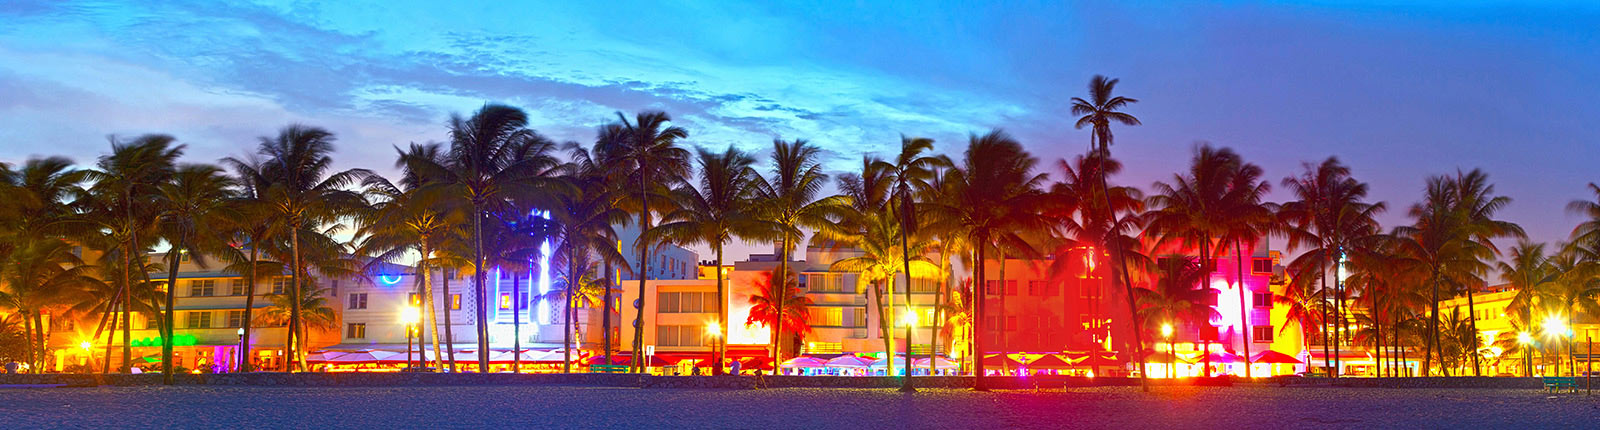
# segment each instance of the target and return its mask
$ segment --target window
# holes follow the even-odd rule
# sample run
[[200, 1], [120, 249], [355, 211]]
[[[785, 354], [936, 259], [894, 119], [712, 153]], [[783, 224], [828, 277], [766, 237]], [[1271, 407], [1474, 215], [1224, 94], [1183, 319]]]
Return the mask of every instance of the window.
[[823, 326], [843, 326], [843, 309], [836, 307], [814, 307], [810, 309], [808, 324], [814, 327]]
[[347, 325], [346, 338], [353, 339], [365, 339], [365, 323], [349, 323]]
[[686, 325], [682, 326], [664, 325], [657, 328], [657, 346], [670, 346], [687, 347], [702, 346], [704, 343], [705, 326], [700, 326]]
[[206, 279], [208, 280], [193, 280], [189, 281], [190, 289], [190, 296], [195, 297], [209, 297], [214, 295], [215, 291], [215, 280]]
[[367, 309], [368, 293], [351, 293], [349, 297], [348, 309]]
[[284, 276], [275, 278], [274, 277], [271, 294], [285, 294], [291, 281], [290, 277]]
[[658, 313], [716, 313], [716, 294], [709, 292], [658, 292], [657, 299]]
[[[510, 310], [512, 302], [511, 294], [507, 293], [501, 293], [500, 296], [499, 305], [499, 309], [504, 310]], [[416, 300], [416, 296], [413, 292], [411, 300], [414, 304]]]
[[[412, 292], [408, 294], [408, 303], [413, 306], [421, 306], [421, 298], [419, 293]], [[507, 297], [502, 299], [504, 303], [509, 304], [509, 297], [503, 294], [502, 295]]]
[[246, 283], [244, 279], [230, 279], [230, 295], [239, 296], [245, 295]]
[[1014, 280], [1006, 280], [1006, 295], [1011, 296], [1016, 296], [1018, 291], [1018, 281]]
[[802, 282], [811, 292], [845, 292], [845, 284], [843, 281], [843, 276], [838, 274], [808, 274], [802, 277]]
[[229, 310], [228, 315], [227, 328], [242, 328], [244, 325], [244, 311], [240, 310]]
[[1259, 325], [1257, 326], [1253, 326], [1252, 331], [1252, 341], [1256, 343], [1269, 343], [1273, 341], [1274, 329], [1269, 325]]
[[461, 310], [461, 294], [452, 294], [450, 300], [450, 304], [451, 310]]
[[931, 293], [936, 292], [939, 287], [938, 280], [934, 279], [920, 278], [912, 278], [912, 283], [910, 289], [912, 293]]
[[189, 312], [187, 316], [187, 324], [186, 328], [197, 329], [210, 328], [211, 316], [211, 312], [197, 311], [195, 312]]
[[1100, 297], [1100, 285], [1093, 283], [1085, 283], [1080, 285], [1081, 298], [1096, 298]]
[[1252, 292], [1252, 299], [1253, 307], [1260, 308], [1268, 308], [1272, 307], [1272, 294], [1269, 292]]
[[984, 285], [985, 295], [1000, 295], [999, 286], [999, 281], [995, 280], [985, 280]]
[[1028, 283], [1028, 295], [1033, 296], [1042, 296], [1046, 297], [1055, 296], [1057, 292], [1054, 286], [1043, 280], [1030, 280]]
[[[159, 321], [157, 318], [145, 317], [145, 329], [160, 329]], [[113, 327], [115, 327], [116, 322], [113, 320]], [[115, 320], [115, 317], [112, 319]]]
[[180, 262], [189, 262], [190, 260], [190, 255], [186, 252], [180, 252]]
[[1269, 274], [1273, 272], [1272, 258], [1258, 258], [1252, 260], [1252, 272], [1259, 274]]
[[1007, 316], [1005, 320], [1006, 324], [1005, 331], [1013, 331], [1017, 330], [1017, 316]]
[[847, 327], [859, 328], [863, 328], [867, 326], [866, 319], [867, 313], [865, 308], [849, 308], [844, 310], [844, 322], [848, 323]]

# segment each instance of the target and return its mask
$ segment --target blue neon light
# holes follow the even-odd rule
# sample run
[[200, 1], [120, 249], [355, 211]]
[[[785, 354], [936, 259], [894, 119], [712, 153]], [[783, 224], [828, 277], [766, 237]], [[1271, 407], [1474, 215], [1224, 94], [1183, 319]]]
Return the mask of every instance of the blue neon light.
[[391, 275], [379, 275], [380, 281], [386, 285], [396, 285], [401, 281], [402, 277], [401, 275], [394, 275], [391, 279]]

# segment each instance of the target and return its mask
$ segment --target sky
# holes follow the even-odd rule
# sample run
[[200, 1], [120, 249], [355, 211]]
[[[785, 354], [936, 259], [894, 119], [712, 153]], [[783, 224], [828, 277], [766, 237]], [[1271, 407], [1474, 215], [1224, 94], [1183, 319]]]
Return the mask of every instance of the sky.
[[[1512, 202], [1503, 217], [1523, 225], [1535, 241], [1564, 239], [1578, 220], [1563, 209], [1570, 200], [1595, 197], [1585, 187], [1600, 177], [1600, 3], [1581, 1], [1516, 2], [1494, 1], [951, 2], [809, 1], [567, 2], [311, 1], [269, 2], [160, 1], [96, 2], [9, 0], [0, 3], [0, 163], [60, 154], [86, 165], [110, 149], [106, 137], [167, 132], [188, 145], [186, 161], [209, 162], [254, 151], [257, 140], [292, 122], [322, 126], [338, 134], [337, 165], [394, 172], [395, 146], [446, 139], [444, 122], [494, 101], [527, 109], [534, 129], [556, 140], [592, 143], [596, 127], [623, 113], [663, 109], [691, 133], [687, 145], [720, 149], [732, 145], [767, 156], [774, 138], [808, 140], [826, 149], [826, 166], [837, 171], [851, 170], [865, 154], [890, 155], [902, 134], [934, 138], [937, 151], [959, 158], [969, 135], [1001, 127], [1021, 140], [1051, 174], [1058, 159], [1085, 152], [1089, 134], [1074, 128], [1068, 106], [1095, 73], [1119, 78], [1118, 93], [1140, 100], [1129, 109], [1144, 125], [1117, 128], [1113, 153], [1127, 165], [1117, 182], [1145, 187], [1184, 168], [1197, 141], [1234, 148], [1276, 182], [1325, 157], [1338, 156], [1392, 209], [1381, 219], [1388, 225], [1401, 224], [1428, 176], [1481, 167]], [[738, 245], [728, 257], [771, 249], [765, 245]]]

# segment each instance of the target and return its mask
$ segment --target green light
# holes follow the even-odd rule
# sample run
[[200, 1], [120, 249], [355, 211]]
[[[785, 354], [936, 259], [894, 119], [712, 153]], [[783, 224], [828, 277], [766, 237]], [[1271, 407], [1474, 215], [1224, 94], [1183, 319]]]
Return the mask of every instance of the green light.
[[[134, 340], [131, 345], [135, 347], [156, 347], [163, 346], [162, 337], [148, 337]], [[197, 337], [187, 334], [179, 334], [174, 336], [174, 346], [192, 346], [197, 345]]]

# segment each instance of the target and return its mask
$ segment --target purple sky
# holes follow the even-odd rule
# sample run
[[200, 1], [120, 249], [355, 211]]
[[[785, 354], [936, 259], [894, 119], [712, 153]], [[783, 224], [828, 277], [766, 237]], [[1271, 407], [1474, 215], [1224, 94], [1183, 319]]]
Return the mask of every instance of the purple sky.
[[565, 6], [448, 5], [443, 2], [340, 2], [331, 6], [302, 2], [220, 5], [209, 2], [68, 2], [13, 0], [0, 5], [0, 162], [60, 153], [86, 164], [106, 150], [105, 136], [164, 131], [190, 145], [190, 160], [206, 161], [251, 150], [256, 138], [294, 120], [328, 127], [340, 135], [340, 165], [386, 169], [392, 164], [392, 145], [444, 139], [444, 118], [494, 100], [527, 108], [540, 131], [557, 139], [591, 142], [594, 128], [620, 110], [666, 109], [691, 131], [691, 144], [765, 151], [774, 137], [809, 139], [829, 149], [829, 167], [848, 169], [869, 151], [887, 155], [900, 133], [933, 137], [942, 151], [958, 155], [968, 133], [1004, 126], [1047, 162], [1083, 151], [1088, 135], [1072, 128], [1065, 108], [1094, 73], [1122, 78], [1119, 92], [1142, 100], [1131, 109], [1146, 125], [1119, 129], [1115, 152], [1129, 167], [1121, 182], [1145, 186], [1182, 168], [1196, 140], [1234, 147], [1277, 179], [1299, 172], [1300, 163], [1338, 155], [1394, 209], [1383, 220], [1393, 225], [1419, 196], [1425, 176], [1481, 166], [1515, 202], [1504, 213], [1540, 241], [1560, 241], [1577, 221], [1563, 211], [1567, 201], [1586, 197], [1584, 184], [1600, 180], [1600, 8], [1588, 2], [1228, 2], [1175, 6], [1168, 2], [1110, 2], [1021, 4], [836, 2], [783, 5], [685, 2], [667, 6], [627, 1]]

